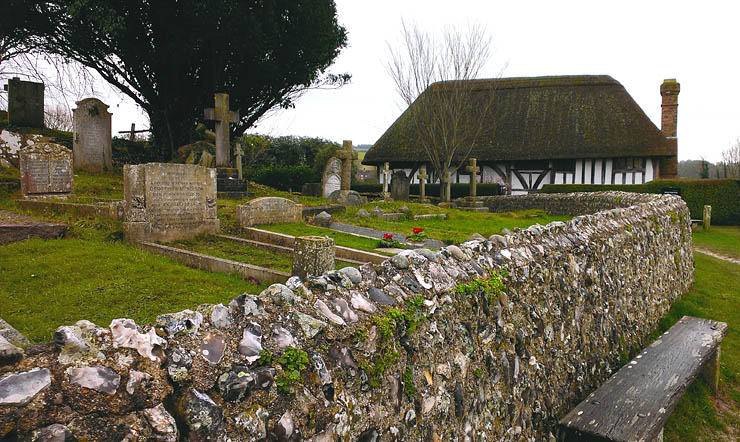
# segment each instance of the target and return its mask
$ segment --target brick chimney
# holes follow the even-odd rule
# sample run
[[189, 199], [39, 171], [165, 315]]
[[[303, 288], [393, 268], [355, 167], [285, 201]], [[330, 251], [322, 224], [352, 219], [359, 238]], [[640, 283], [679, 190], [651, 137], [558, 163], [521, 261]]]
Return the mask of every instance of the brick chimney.
[[660, 88], [660, 91], [662, 99], [661, 132], [672, 143], [673, 149], [673, 155], [668, 157], [663, 157], [660, 159], [658, 177], [662, 179], [673, 179], [677, 178], [678, 167], [677, 154], [677, 125], [678, 95], [680, 91], [680, 84], [674, 79], [665, 79]]

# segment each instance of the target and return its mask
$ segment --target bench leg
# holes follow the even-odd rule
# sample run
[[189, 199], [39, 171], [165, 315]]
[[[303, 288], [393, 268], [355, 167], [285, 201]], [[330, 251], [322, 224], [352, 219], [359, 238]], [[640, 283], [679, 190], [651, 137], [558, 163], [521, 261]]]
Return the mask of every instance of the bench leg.
[[713, 394], [716, 394], [718, 390], [719, 374], [720, 363], [719, 365], [721, 350], [719, 344], [714, 353], [705, 364], [702, 370], [702, 376], [706, 382], [710, 387]]

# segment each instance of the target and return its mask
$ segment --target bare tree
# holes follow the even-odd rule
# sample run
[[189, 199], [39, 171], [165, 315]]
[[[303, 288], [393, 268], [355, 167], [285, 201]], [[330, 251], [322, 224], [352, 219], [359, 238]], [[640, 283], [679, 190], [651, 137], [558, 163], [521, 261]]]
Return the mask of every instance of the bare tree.
[[73, 131], [73, 117], [71, 112], [67, 106], [59, 105], [48, 107], [44, 110], [44, 125], [49, 128], [69, 132]]
[[726, 150], [722, 152], [722, 163], [725, 173], [725, 178], [740, 178], [740, 138], [738, 138], [733, 145], [732, 145]]
[[[406, 111], [413, 126], [416, 146], [423, 152], [440, 178], [452, 167], [457, 170], [463, 164], [478, 141], [492, 109], [494, 94], [491, 88], [481, 88], [479, 82], [469, 81], [477, 78], [490, 59], [492, 39], [484, 27], [471, 24], [465, 31], [449, 27], [445, 29], [440, 37], [424, 32], [415, 24], [408, 26], [402, 22], [401, 43], [395, 47], [388, 43], [390, 58], [387, 69], [404, 104], [409, 107]], [[443, 201], [449, 201], [449, 195], [443, 195]], [[443, 194], [446, 186], [441, 185]]]

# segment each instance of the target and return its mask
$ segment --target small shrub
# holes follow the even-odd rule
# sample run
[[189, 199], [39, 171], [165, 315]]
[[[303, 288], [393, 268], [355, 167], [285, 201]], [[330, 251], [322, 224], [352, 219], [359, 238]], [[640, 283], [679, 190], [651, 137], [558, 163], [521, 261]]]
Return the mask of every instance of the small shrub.
[[290, 346], [286, 347], [284, 355], [277, 360], [283, 369], [284, 375], [279, 376], [276, 380], [278, 390], [284, 393], [290, 393], [292, 389], [292, 386], [300, 380], [300, 372], [308, 367], [309, 361], [308, 354], [304, 351]]

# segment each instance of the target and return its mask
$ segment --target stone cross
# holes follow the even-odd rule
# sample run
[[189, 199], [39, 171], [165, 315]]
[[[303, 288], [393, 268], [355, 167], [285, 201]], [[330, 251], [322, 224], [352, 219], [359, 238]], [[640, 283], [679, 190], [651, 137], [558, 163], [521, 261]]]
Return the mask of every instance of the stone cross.
[[477, 165], [477, 158], [470, 158], [469, 162], [469, 166], [466, 167], [466, 171], [470, 172], [471, 176], [470, 181], [470, 194], [469, 196], [473, 197], [477, 196], [477, 175], [480, 171], [480, 169]]
[[239, 118], [239, 112], [229, 110], [229, 95], [224, 93], [214, 93], [215, 108], [205, 108], [204, 115], [206, 120], [216, 121], [215, 127], [216, 141], [216, 167], [230, 167], [230, 159], [229, 124], [238, 122]]
[[381, 170], [381, 174], [383, 175], [383, 195], [386, 199], [389, 195], [388, 190], [388, 184], [389, 178], [391, 174], [391, 170], [389, 168], [389, 163], [385, 161], [384, 165], [384, 169]]
[[425, 185], [428, 178], [425, 165], [422, 165], [418, 174], [418, 178], [420, 182], [420, 202], [424, 203], [426, 199], [425, 196]]
[[342, 166], [340, 190], [350, 190], [351, 182], [351, 177], [352, 161], [358, 158], [358, 154], [352, 149], [352, 140], [343, 140], [343, 149], [336, 152], [334, 155], [342, 161]]
[[442, 178], [444, 183], [443, 184], [445, 187], [445, 194], [444, 201], [448, 203], [451, 199], [451, 174], [447, 171], [443, 174]]
[[235, 142], [235, 156], [236, 166], [238, 173], [238, 179], [241, 180], [243, 179], [242, 162], [243, 151], [241, 147], [241, 143], [237, 142], [236, 144]]

